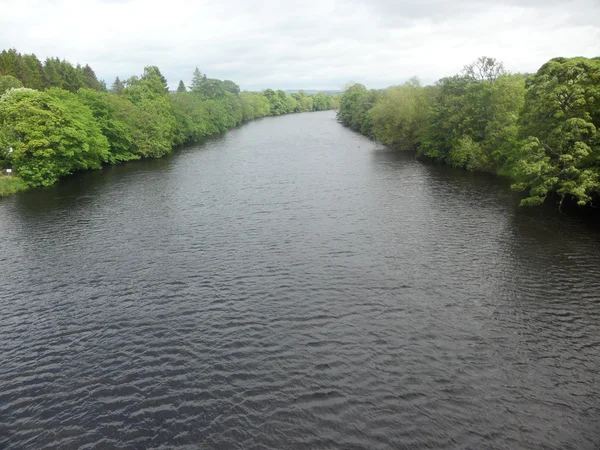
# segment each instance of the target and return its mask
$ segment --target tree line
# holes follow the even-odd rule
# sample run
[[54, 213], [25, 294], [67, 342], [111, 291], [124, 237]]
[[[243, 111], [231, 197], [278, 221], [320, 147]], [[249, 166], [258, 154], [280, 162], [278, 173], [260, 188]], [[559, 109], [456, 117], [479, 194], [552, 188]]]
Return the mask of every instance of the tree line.
[[414, 78], [403, 84], [382, 90], [369, 90], [361, 84], [349, 84], [342, 96], [338, 118], [344, 125], [395, 148], [414, 151], [418, 157], [429, 158], [461, 169], [491, 172], [510, 177], [513, 189], [525, 193], [521, 205], [538, 205], [550, 198], [557, 198], [561, 207], [565, 201], [582, 206], [599, 206], [600, 200], [600, 58], [554, 58], [547, 62], [534, 74], [512, 74], [506, 71], [502, 63], [492, 58], [482, 57], [465, 67], [460, 74], [443, 78], [431, 86], [423, 86]]
[[109, 90], [89, 66], [73, 65], [57, 58], [48, 58], [42, 63], [35, 55], [21, 54], [12, 49], [0, 52], [0, 169], [13, 169], [13, 177], [0, 177], [0, 195], [31, 187], [51, 185], [63, 177], [77, 171], [101, 168], [105, 164], [113, 164], [143, 158], [158, 158], [168, 154], [176, 146], [195, 141], [212, 134], [223, 132], [244, 122], [261, 117], [299, 112], [335, 109], [339, 108], [339, 97], [322, 94], [308, 95], [302, 91], [289, 95], [281, 90], [267, 89], [261, 92], [242, 92], [234, 81], [210, 78], [195, 68], [189, 87], [180, 81], [176, 92], [170, 92], [165, 78], [157, 66], [145, 66], [143, 74], [122, 80], [117, 77]]

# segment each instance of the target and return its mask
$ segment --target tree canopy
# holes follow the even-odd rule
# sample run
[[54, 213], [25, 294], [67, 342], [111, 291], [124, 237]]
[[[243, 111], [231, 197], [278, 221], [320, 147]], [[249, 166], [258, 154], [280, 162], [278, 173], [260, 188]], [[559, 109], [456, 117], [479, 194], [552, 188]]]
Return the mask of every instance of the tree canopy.
[[543, 65], [535, 75], [509, 74], [502, 63], [493, 58], [482, 57], [464, 67], [461, 74], [441, 79], [433, 86], [422, 87], [415, 80], [381, 91], [368, 90], [362, 84], [349, 84], [342, 97], [337, 119], [347, 126], [396, 148], [415, 150], [418, 156], [431, 158], [443, 163], [468, 170], [486, 171], [508, 176], [513, 180], [513, 189], [527, 193], [522, 205], [533, 205], [543, 203], [550, 193], [557, 194], [561, 203], [568, 198], [581, 206], [598, 204], [600, 194], [600, 58], [556, 58]]
[[166, 79], [157, 66], [146, 66], [141, 75], [128, 77], [124, 82], [117, 76], [109, 92], [90, 66], [73, 65], [58, 58], [47, 58], [43, 64], [33, 55], [23, 55], [12, 49], [0, 52], [0, 168], [13, 168], [15, 176], [11, 177], [11, 188], [0, 192], [10, 193], [27, 186], [48, 186], [62, 177], [79, 170], [97, 169], [103, 165], [143, 158], [158, 158], [170, 152], [174, 146], [197, 140], [212, 134], [223, 132], [245, 121], [269, 115], [326, 109], [338, 105], [337, 99], [320, 94], [315, 103], [312, 96], [303, 95], [302, 102], [282, 91], [242, 92], [234, 81], [206, 77], [197, 68], [193, 71], [189, 92], [183, 81], [179, 82], [177, 92], [169, 92]]

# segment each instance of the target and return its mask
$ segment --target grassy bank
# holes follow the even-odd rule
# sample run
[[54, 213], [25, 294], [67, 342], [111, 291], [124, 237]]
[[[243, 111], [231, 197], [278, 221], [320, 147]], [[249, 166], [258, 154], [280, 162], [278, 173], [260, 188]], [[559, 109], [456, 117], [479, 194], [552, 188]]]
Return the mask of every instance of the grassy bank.
[[16, 176], [0, 176], [0, 197], [7, 196], [22, 191], [26, 190], [28, 188], [25, 182], [20, 178]]

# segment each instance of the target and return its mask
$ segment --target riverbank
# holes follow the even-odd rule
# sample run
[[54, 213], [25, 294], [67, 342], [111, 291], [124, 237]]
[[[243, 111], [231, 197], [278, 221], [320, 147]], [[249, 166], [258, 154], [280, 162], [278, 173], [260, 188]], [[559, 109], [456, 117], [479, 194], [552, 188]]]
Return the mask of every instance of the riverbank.
[[418, 157], [426, 157], [447, 165], [469, 171], [488, 172], [508, 176], [515, 191], [523, 192], [522, 206], [540, 205], [545, 202], [552, 202], [558, 195], [557, 207], [561, 208], [568, 203], [574, 203], [580, 207], [595, 207], [600, 205], [600, 107], [595, 100], [600, 94], [600, 58], [555, 58], [547, 62], [534, 74], [509, 74], [501, 63], [492, 58], [482, 57], [464, 68], [461, 74], [441, 79], [432, 86], [422, 86], [417, 79], [382, 90], [369, 90], [361, 84], [350, 85], [343, 94], [338, 119], [346, 126], [391, 147], [415, 152]]
[[[239, 86], [232, 81], [209, 78], [196, 69], [188, 88], [181, 80], [176, 92], [170, 91], [167, 81], [157, 66], [146, 66], [142, 75], [129, 77], [124, 82], [117, 78], [109, 91], [104, 83], [97, 80], [90, 66], [85, 66], [85, 77], [80, 66], [75, 67], [63, 60], [48, 58], [44, 64], [35, 65], [38, 77], [24, 77], [13, 62], [35, 57], [11, 50], [0, 52], [1, 80], [6, 92], [0, 92], [0, 169], [11, 168], [27, 187], [49, 186], [76, 172], [99, 169], [108, 164], [118, 164], [128, 161], [165, 156], [178, 146], [195, 142], [209, 136], [224, 132], [256, 118], [294, 113], [338, 109], [339, 97], [321, 93], [309, 95], [302, 91], [289, 95], [281, 90], [266, 89], [260, 92], [241, 91]], [[8, 195], [22, 189], [21, 182], [7, 181], [3, 193]], [[63, 78], [60, 74], [73, 72], [82, 76]], [[58, 65], [63, 69], [56, 71], [54, 65]]]
[[0, 197], [11, 195], [28, 189], [28, 187], [24, 181], [20, 178], [16, 176], [12, 176], [0, 175]]

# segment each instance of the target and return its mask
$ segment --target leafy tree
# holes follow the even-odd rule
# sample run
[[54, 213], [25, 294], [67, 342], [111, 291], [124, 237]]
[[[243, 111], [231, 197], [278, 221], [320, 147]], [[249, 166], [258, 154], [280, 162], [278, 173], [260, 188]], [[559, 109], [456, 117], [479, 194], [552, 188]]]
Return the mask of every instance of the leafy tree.
[[240, 95], [240, 102], [241, 104], [243, 121], [248, 121], [253, 119], [267, 116], [270, 112], [270, 104], [267, 98], [259, 93], [251, 92], [242, 92]]
[[342, 97], [338, 114], [338, 119], [345, 125], [368, 136], [372, 136], [372, 125], [368, 113], [375, 104], [378, 98], [381, 94], [377, 91], [367, 90], [365, 86], [357, 83], [352, 83], [346, 89]]
[[101, 92], [85, 88], [81, 88], [77, 93], [78, 98], [89, 108], [101, 130], [102, 134], [107, 138], [110, 146], [110, 150], [106, 161], [112, 164], [140, 158], [133, 151], [133, 146], [130, 128], [122, 121], [117, 119], [115, 112], [115, 108], [114, 103], [111, 103], [110, 98], [115, 97], [117, 94]]
[[226, 91], [224, 84], [221, 80], [209, 78], [204, 78], [199, 88], [194, 91], [200, 93], [209, 98], [218, 98], [224, 96]]
[[181, 79], [180, 81], [177, 90], [178, 93], [182, 93], [187, 91], [185, 85]]
[[323, 93], [317, 93], [313, 98], [313, 109], [316, 111], [321, 111], [328, 110], [330, 105], [330, 100], [329, 96], [328, 96]]
[[285, 113], [285, 105], [281, 97], [276, 92], [271, 89], [267, 89], [262, 93], [269, 102], [270, 106], [270, 115], [279, 115]]
[[230, 80], [224, 80], [223, 83], [223, 89], [226, 91], [231, 93], [235, 95], [239, 95], [240, 91], [240, 89], [238, 85], [232, 81]]
[[61, 177], [69, 174], [76, 170], [99, 168], [106, 159], [108, 151], [108, 142], [96, 125], [89, 109], [76, 101], [76, 97], [71, 94], [53, 91], [65, 100], [48, 93], [23, 88], [9, 91], [0, 98], [0, 146], [15, 148], [9, 157], [14, 168], [22, 179], [30, 186], [47, 186], [54, 183]]
[[23, 85], [20, 80], [11, 75], [7, 75], [3, 76], [0, 76], [0, 96], [7, 91], [12, 88], [19, 88], [23, 87]]
[[581, 206], [591, 203], [600, 191], [600, 135], [598, 131], [600, 124], [600, 59], [574, 58], [555, 58], [543, 65], [536, 74], [528, 78], [524, 109], [521, 118], [521, 134], [522, 142], [517, 152], [512, 172], [515, 189], [529, 192], [529, 196], [521, 202], [525, 205], [542, 204], [549, 192], [556, 192], [560, 197], [561, 205], [566, 197], [572, 197]]
[[157, 66], [147, 66], [144, 68], [144, 72], [140, 78], [141, 81], [146, 83], [153, 91], [157, 93], [162, 92], [169, 92], [167, 80], [162, 74]]
[[389, 88], [383, 92], [369, 113], [373, 129], [373, 134], [376, 139], [388, 145], [403, 149], [416, 150], [420, 144], [421, 138], [427, 123], [429, 112], [429, 100], [427, 94], [427, 90], [420, 86], [418, 80], [414, 79], [400, 86]]

